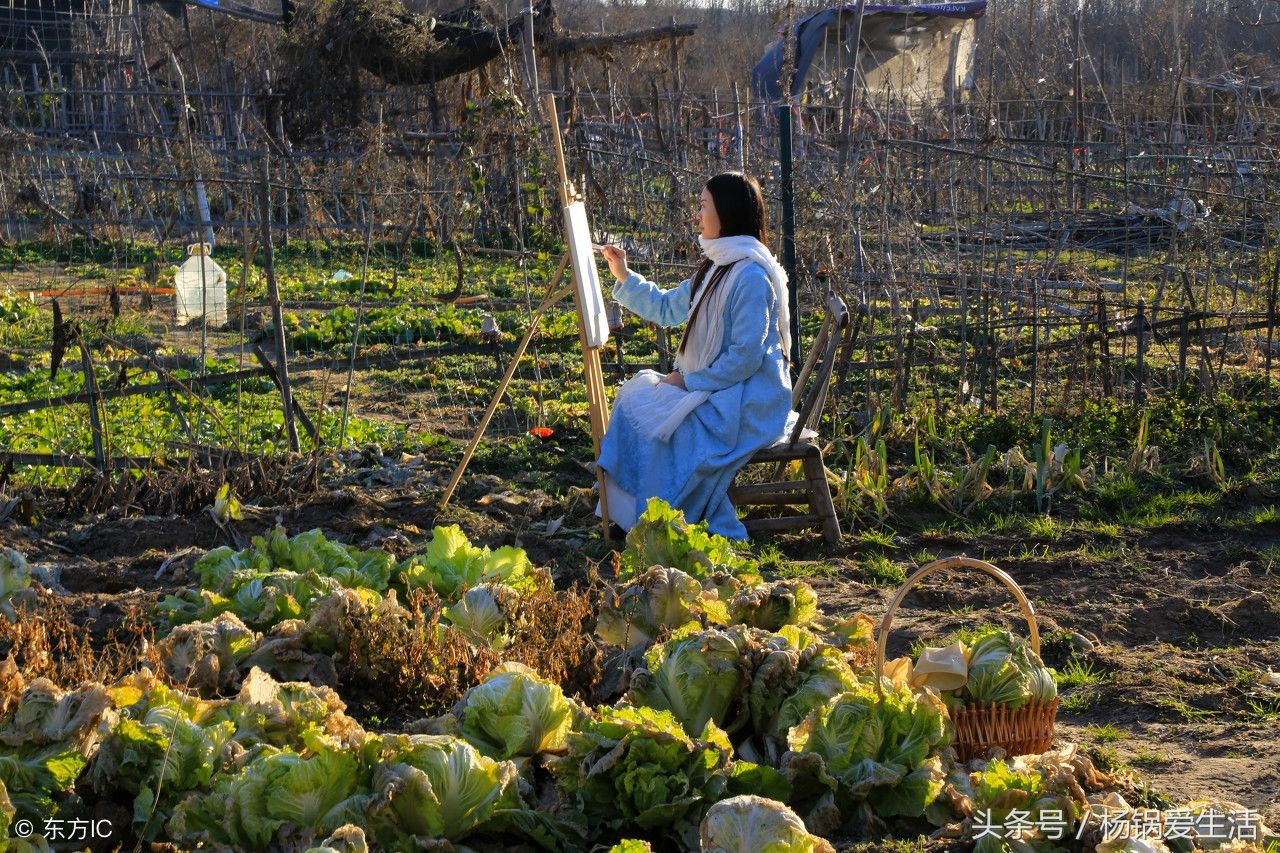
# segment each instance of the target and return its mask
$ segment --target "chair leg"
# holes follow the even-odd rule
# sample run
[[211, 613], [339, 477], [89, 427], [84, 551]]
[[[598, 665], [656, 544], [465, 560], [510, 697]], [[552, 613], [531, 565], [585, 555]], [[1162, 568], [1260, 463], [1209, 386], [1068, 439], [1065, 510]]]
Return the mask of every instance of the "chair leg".
[[839, 522], [832, 499], [823, 461], [820, 455], [805, 458], [803, 465], [809, 491], [811, 512], [821, 518], [824, 539], [830, 545], [836, 545], [840, 542], [841, 532]]

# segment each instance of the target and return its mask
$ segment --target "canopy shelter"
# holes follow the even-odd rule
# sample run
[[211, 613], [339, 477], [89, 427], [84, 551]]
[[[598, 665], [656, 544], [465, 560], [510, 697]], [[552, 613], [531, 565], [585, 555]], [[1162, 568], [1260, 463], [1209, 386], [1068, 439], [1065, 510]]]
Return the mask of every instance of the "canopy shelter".
[[[857, 83], [879, 103], [886, 95], [890, 101], [911, 104], [938, 102], [969, 85], [976, 43], [976, 21], [986, 13], [987, 0], [968, 0], [964, 2], [937, 4], [865, 4], [861, 27], [861, 47], [857, 52]], [[847, 3], [825, 9], [801, 20], [794, 26], [795, 74], [790, 87], [791, 97], [833, 101], [853, 60], [854, 38], [858, 29], [857, 4]], [[769, 101], [781, 101], [784, 64], [784, 46], [781, 37], [767, 48], [752, 73], [754, 95]]]

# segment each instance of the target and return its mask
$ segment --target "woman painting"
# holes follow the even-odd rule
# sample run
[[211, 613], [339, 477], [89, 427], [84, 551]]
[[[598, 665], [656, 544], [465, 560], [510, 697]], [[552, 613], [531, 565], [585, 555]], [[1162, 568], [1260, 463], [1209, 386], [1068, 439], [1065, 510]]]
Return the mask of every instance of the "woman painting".
[[601, 250], [616, 280], [612, 297], [645, 320], [670, 327], [687, 322], [671, 374], [642, 371], [619, 389], [613, 418], [602, 445], [599, 465], [604, 469], [610, 519], [628, 530], [651, 497], [659, 497], [683, 511], [690, 521], [707, 520], [711, 531], [738, 540], [748, 536], [726, 492], [736, 472], [755, 453], [783, 436], [792, 406], [787, 356], [790, 350], [787, 276], [766, 246], [765, 210], [759, 184], [752, 178], [732, 171], [710, 178], [701, 193], [698, 221], [703, 258], [692, 278], [667, 291], [627, 268], [625, 251], [609, 245]]

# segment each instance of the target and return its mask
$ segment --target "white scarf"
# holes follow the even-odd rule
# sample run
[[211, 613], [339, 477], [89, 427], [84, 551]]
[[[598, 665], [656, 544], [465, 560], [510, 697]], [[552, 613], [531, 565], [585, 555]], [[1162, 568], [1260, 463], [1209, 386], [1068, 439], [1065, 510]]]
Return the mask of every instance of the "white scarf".
[[[791, 347], [788, 286], [788, 276], [767, 247], [754, 237], [746, 236], [735, 236], [709, 239], [699, 236], [699, 243], [706, 257], [718, 267], [744, 260], [756, 263], [766, 272], [776, 300], [778, 313], [778, 325], [784, 357], [789, 358]], [[697, 336], [708, 343], [711, 359], [718, 353], [723, 339], [722, 310], [712, 313], [712, 325], [704, 327], [704, 332]], [[730, 282], [722, 282], [717, 291], [727, 294], [746, 265], [742, 263], [733, 270]], [[709, 318], [705, 308], [700, 314], [699, 321]], [[707, 365], [703, 364], [693, 370], [701, 369]]]
[[[667, 441], [686, 416], [710, 397], [708, 390], [683, 392], [674, 386], [655, 386], [656, 375], [640, 374], [620, 388], [619, 400], [644, 388], [647, 392], [621, 406], [638, 429], [658, 440]], [[690, 303], [690, 316], [704, 302], [698, 311], [697, 328], [676, 360], [676, 368], [686, 375], [705, 368], [718, 356], [723, 340], [723, 311], [730, 294], [748, 264], [740, 263], [713, 289], [708, 286], [712, 271], [705, 276], [699, 292]], [[717, 267], [741, 261], [755, 262], [766, 272], [777, 303], [779, 332], [785, 357], [790, 351], [789, 307], [786, 274], [767, 247], [754, 238], [746, 235], [711, 239], [699, 237], [699, 242], [707, 258]]]

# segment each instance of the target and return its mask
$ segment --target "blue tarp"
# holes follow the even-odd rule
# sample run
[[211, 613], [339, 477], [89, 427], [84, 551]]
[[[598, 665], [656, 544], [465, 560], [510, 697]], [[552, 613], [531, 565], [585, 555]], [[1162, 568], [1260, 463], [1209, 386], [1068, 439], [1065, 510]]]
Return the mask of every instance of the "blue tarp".
[[182, 3], [192, 6], [230, 15], [235, 17], [267, 23], [284, 23], [286, 18], [286, 14], [271, 11], [267, 11], [249, 3], [238, 0], [177, 0], [173, 2], [166, 0], [157, 0], [167, 11], [176, 16], [180, 14]]
[[[851, 14], [856, 12], [856, 4], [849, 3], [828, 8], [802, 19], [794, 27], [796, 72], [791, 88], [791, 95], [798, 96], [801, 92], [810, 67], [823, 41], [826, 28], [835, 23], [842, 13]], [[891, 13], [924, 18], [943, 17], [961, 19], [975, 19], [985, 15], [988, 0], [967, 0], [966, 2], [927, 4], [867, 4], [864, 8], [864, 15]], [[752, 88], [756, 97], [773, 102], [781, 99], [781, 77], [784, 53], [782, 39], [778, 38], [765, 52], [754, 68], [752, 74]]]

